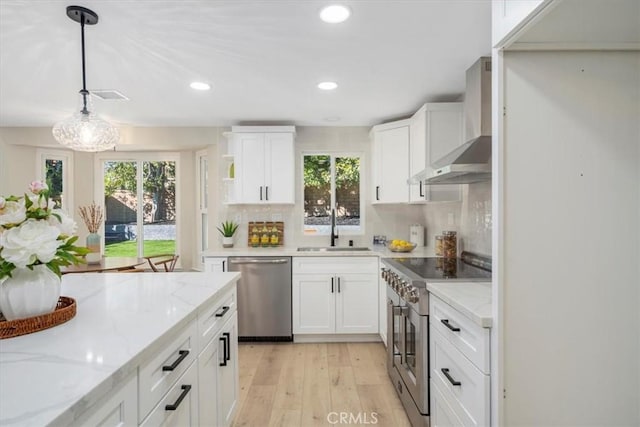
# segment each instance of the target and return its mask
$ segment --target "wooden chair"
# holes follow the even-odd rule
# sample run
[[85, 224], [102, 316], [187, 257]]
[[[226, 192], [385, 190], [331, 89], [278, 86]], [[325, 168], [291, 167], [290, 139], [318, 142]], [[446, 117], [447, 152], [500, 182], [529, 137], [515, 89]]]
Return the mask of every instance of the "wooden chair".
[[161, 272], [158, 267], [163, 266], [165, 272], [172, 272], [176, 265], [179, 255], [173, 254], [163, 254], [145, 257], [144, 257], [148, 262], [153, 272]]

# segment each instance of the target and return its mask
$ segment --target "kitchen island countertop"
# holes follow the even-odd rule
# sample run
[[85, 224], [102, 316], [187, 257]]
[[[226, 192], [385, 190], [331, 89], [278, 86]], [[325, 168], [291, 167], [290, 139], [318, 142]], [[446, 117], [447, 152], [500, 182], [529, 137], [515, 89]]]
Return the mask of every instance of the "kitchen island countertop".
[[62, 279], [62, 295], [73, 297], [77, 303], [77, 315], [66, 323], [43, 331], [0, 341], [0, 425], [68, 425], [135, 371], [138, 364], [147, 357], [160, 340], [196, 318], [198, 310], [232, 287], [239, 277], [239, 273], [144, 273], [94, 273], [67, 275]]

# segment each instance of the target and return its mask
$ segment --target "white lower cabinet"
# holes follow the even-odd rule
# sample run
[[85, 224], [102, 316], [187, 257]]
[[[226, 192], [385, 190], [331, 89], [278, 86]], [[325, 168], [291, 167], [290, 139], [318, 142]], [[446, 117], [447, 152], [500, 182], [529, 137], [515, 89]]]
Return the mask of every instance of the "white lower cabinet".
[[169, 390], [142, 423], [141, 426], [145, 427], [164, 426], [178, 426], [183, 427], [200, 425], [198, 418], [198, 372], [196, 363], [192, 363], [182, 376], [178, 380]]
[[224, 272], [228, 271], [227, 261], [227, 257], [204, 257], [204, 272]]
[[489, 345], [489, 330], [479, 326], [447, 303], [430, 294], [430, 348], [431, 422], [433, 426], [442, 426], [459, 425], [470, 427], [490, 425], [490, 404]]
[[350, 258], [326, 257], [293, 257], [293, 334], [357, 334], [378, 332], [378, 257], [354, 257]]
[[133, 374], [125, 383], [108, 397], [106, 401], [93, 410], [89, 413], [72, 424], [75, 426], [127, 427], [129, 426], [138, 426], [138, 404], [137, 381], [137, 375]]
[[237, 313], [234, 312], [231, 318], [222, 328], [214, 343], [219, 342], [218, 355], [217, 378], [216, 382], [217, 386], [217, 412], [218, 426], [225, 427], [230, 425], [237, 410], [238, 397], [239, 393], [238, 370], [238, 346], [237, 323]]
[[198, 395], [199, 421], [202, 426], [213, 426], [217, 425], [217, 400], [218, 402], [217, 387], [218, 382], [217, 377], [219, 360], [218, 343], [212, 340], [200, 354], [198, 358], [198, 373], [199, 381], [198, 383], [199, 391]]

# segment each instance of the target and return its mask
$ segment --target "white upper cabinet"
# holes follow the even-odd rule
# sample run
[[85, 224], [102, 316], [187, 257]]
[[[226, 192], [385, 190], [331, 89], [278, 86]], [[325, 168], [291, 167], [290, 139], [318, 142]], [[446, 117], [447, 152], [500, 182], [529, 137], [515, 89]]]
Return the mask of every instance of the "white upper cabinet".
[[[463, 134], [464, 118], [462, 103], [426, 103], [410, 118], [409, 176], [412, 176], [425, 169], [432, 171], [432, 163], [443, 157], [464, 142]], [[459, 201], [461, 196], [460, 185], [426, 185], [422, 182], [410, 185], [409, 195], [411, 203], [416, 203], [434, 201]]]
[[294, 172], [295, 168], [294, 145], [295, 128], [289, 125], [281, 127], [233, 127], [231, 133], [227, 135], [230, 139], [231, 151], [233, 155], [234, 166], [233, 199], [228, 203], [245, 204], [295, 204], [294, 187]]
[[529, 16], [538, 6], [542, 4], [545, 0], [492, 0], [492, 46], [502, 45], [502, 40], [508, 36], [511, 37], [511, 33], [517, 31], [517, 27], [526, 22]]
[[409, 189], [407, 182], [409, 175], [409, 144], [410, 120], [402, 120], [391, 123], [373, 126], [371, 134], [373, 139], [372, 156], [372, 175], [373, 189], [372, 204], [393, 203], [407, 203], [409, 199]]

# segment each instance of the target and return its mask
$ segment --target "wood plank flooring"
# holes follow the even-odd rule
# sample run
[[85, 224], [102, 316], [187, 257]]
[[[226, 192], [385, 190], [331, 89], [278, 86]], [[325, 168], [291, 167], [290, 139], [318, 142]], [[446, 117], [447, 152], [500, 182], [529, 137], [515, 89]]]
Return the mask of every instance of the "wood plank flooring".
[[[233, 427], [256, 426], [291, 426], [374, 425], [378, 426], [411, 427], [406, 414], [386, 372], [385, 349], [382, 343], [325, 343], [315, 344], [269, 343], [239, 343], [240, 399]], [[338, 422], [342, 412], [345, 418], [343, 422]]]

